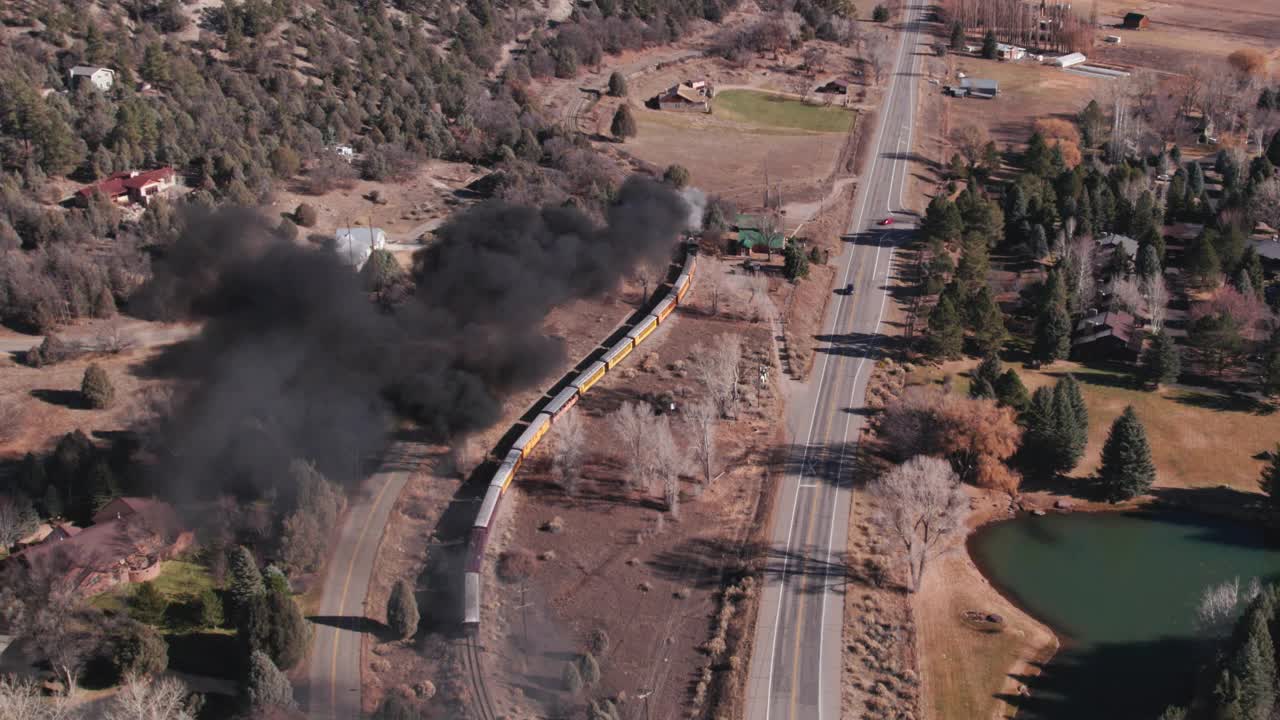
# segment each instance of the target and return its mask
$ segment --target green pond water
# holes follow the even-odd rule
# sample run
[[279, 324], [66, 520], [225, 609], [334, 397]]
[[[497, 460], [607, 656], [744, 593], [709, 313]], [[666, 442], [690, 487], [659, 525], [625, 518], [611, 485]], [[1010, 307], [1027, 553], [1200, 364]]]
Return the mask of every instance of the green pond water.
[[1025, 679], [1032, 696], [1009, 698], [1020, 708], [1019, 717], [1071, 720], [1078, 718], [1122, 718], [1126, 720], [1155, 719], [1167, 704], [1186, 701], [1197, 669], [1211, 648], [1195, 630], [1195, 607], [1204, 586], [1239, 577], [1243, 588], [1254, 576], [1265, 582], [1280, 580], [1280, 547], [1268, 544], [1260, 530], [1193, 516], [1170, 514], [1083, 513], [1020, 518], [982, 528], [971, 540], [969, 550], [992, 584], [1057, 632], [1065, 645], [1038, 677]]

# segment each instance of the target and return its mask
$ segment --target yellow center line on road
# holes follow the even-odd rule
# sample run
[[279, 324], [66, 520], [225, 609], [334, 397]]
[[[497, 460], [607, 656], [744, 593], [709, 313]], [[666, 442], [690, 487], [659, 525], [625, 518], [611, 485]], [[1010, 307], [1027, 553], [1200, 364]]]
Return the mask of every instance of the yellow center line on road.
[[[361, 531], [352, 550], [341, 594], [337, 617], [342, 617], [345, 612], [347, 596], [358, 552], [368, 532], [372, 518], [383, 497], [391, 483], [390, 479], [387, 479], [371, 505], [362, 525]], [[336, 707], [336, 677], [339, 641], [338, 628], [334, 627], [332, 631], [333, 635], [333, 646], [330, 669], [331, 709]]]

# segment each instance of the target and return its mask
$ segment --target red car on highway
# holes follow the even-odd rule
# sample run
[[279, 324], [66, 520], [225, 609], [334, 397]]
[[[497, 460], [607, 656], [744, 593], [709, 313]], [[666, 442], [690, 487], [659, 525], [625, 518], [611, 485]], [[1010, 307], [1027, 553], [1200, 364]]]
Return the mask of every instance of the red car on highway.
[[883, 226], [891, 225], [895, 222], [892, 217], [887, 217], [883, 219], [877, 224]]

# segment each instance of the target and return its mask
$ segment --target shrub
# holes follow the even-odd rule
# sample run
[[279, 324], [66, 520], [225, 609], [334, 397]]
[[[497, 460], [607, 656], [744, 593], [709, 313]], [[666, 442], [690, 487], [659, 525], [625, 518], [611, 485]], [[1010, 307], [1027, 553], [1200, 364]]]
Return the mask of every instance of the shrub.
[[880, 4], [875, 6], [872, 16], [873, 21], [879, 23], [888, 22], [890, 15], [889, 9], [884, 5]]
[[635, 120], [628, 106], [624, 104], [619, 107], [614, 116], [611, 125], [611, 131], [614, 136], [622, 141], [637, 134], [637, 128]]
[[306, 227], [310, 227], [314, 226], [317, 220], [317, 212], [314, 206], [308, 203], [301, 203], [296, 209], [294, 214], [297, 224]]
[[297, 225], [287, 217], [282, 219], [277, 228], [277, 234], [282, 238], [291, 242], [297, 239], [299, 232]]
[[627, 83], [624, 75], [615, 70], [610, 76], [608, 84], [608, 95], [616, 97], [625, 97], [628, 93]]
[[144, 582], [137, 587], [130, 601], [130, 613], [136, 620], [151, 625], [160, 623], [168, 607], [168, 601], [152, 582]]
[[667, 167], [663, 177], [664, 181], [677, 189], [685, 188], [690, 178], [690, 174], [687, 168], [678, 164], [674, 164]]
[[562, 674], [562, 682], [564, 689], [571, 693], [576, 694], [583, 688], [583, 679], [579, 670], [577, 662], [566, 662]]
[[600, 670], [599, 665], [594, 656], [590, 653], [586, 653], [579, 659], [581, 677], [584, 683], [589, 686], [593, 686], [599, 682], [600, 678]]
[[507, 582], [516, 582], [528, 578], [532, 573], [535, 566], [535, 560], [533, 554], [529, 551], [521, 549], [505, 552], [500, 555], [497, 567], [497, 571], [499, 578]]
[[82, 380], [81, 391], [82, 399], [89, 408], [102, 409], [109, 407], [114, 402], [114, 388], [108, 375], [105, 370], [95, 363], [91, 363], [86, 369]]
[[398, 637], [405, 639], [410, 638], [416, 633], [419, 621], [419, 612], [415, 597], [408, 583], [402, 579], [396, 582], [388, 599], [387, 614], [388, 624]]
[[593, 653], [600, 655], [607, 653], [611, 643], [610, 637], [603, 628], [596, 628], [591, 634], [589, 641], [589, 645]]
[[155, 629], [137, 622], [126, 621], [112, 632], [109, 639], [111, 649], [110, 664], [117, 677], [122, 679], [129, 676], [150, 676], [164, 671], [168, 665], [167, 644]]
[[251, 653], [245, 690], [247, 704], [253, 711], [261, 711], [276, 707], [291, 709], [295, 707], [291, 683], [267, 655], [260, 651]]

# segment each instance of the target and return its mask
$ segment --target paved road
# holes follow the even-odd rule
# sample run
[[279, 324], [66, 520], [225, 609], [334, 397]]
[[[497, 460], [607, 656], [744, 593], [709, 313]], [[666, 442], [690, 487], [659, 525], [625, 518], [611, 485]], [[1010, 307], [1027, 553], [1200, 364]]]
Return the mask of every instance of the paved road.
[[[852, 449], [862, 427], [865, 390], [875, 359], [875, 344], [887, 302], [887, 288], [894, 245], [910, 230], [911, 216], [899, 214], [890, 229], [876, 224], [890, 213], [900, 211], [912, 140], [920, 47], [917, 23], [923, 6], [914, 5], [905, 10], [908, 21], [891, 73], [868, 167], [862, 177], [850, 229], [851, 245], [841, 257], [837, 285], [840, 291], [823, 324], [825, 341], [813, 380], [793, 395], [787, 419], [792, 448], [775, 513], [769, 573], [759, 614], [747, 693], [748, 720], [840, 719], [844, 552], [849, 511]], [[846, 295], [842, 289], [851, 281], [855, 292]]]
[[412, 470], [416, 445], [402, 441], [388, 452], [382, 468], [367, 478], [348, 511], [329, 565], [317, 617], [313, 618], [314, 635], [306, 685], [298, 692], [310, 718], [329, 720], [347, 720], [361, 717], [361, 638], [370, 626], [366, 621], [365, 601], [378, 547], [391, 511]]

